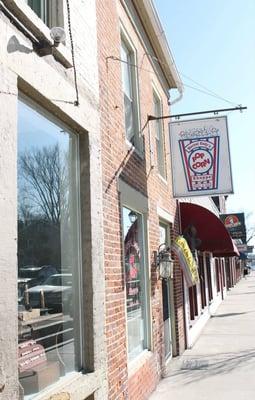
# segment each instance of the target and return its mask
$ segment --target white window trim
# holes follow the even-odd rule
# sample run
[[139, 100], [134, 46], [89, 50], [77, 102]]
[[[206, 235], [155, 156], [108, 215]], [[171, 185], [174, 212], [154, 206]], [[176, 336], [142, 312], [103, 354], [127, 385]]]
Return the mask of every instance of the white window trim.
[[163, 223], [169, 223], [174, 224], [174, 216], [169, 213], [169, 212], [162, 208], [158, 205], [157, 208], [157, 213], [161, 221], [162, 219]]
[[[151, 307], [150, 284], [150, 264], [148, 254], [148, 223], [147, 219], [148, 211], [148, 199], [123, 181], [120, 178], [118, 181], [118, 190], [120, 193], [120, 199], [121, 215], [123, 207], [127, 207], [139, 213], [142, 217], [143, 242], [144, 246], [143, 255], [144, 262], [145, 282], [145, 298], [146, 308], [144, 340], [146, 346], [140, 354], [136, 357], [128, 362], [128, 367], [129, 371], [133, 370], [143, 355], [149, 352], [149, 354], [152, 347], [152, 330]], [[128, 344], [128, 334], [127, 323], [126, 326], [126, 338]], [[126, 322], [127, 320], [127, 309], [125, 306], [125, 310]], [[122, 242], [124, 245], [124, 237], [122, 237]], [[124, 289], [125, 293], [125, 300], [126, 298], [126, 289]], [[123, 222], [123, 215], [121, 220]], [[124, 247], [123, 249], [123, 256], [124, 254]], [[124, 258], [123, 261], [124, 264]]]
[[[27, 30], [33, 34], [36, 39], [40, 42], [44, 41], [50, 45], [55, 44], [50, 36], [50, 30], [48, 26], [41, 20], [31, 8], [24, 0], [2, 0], [5, 6], [24, 26]], [[64, 67], [68, 68], [72, 68], [72, 58], [71, 51], [65, 45], [61, 44], [57, 47], [53, 47], [53, 54], [59, 62], [61, 62]]]
[[[162, 120], [160, 120], [161, 124], [161, 133], [160, 131], [161, 136], [161, 140], [158, 140], [155, 134], [155, 141], [160, 143], [161, 141], [163, 159], [161, 160], [163, 167], [163, 175], [160, 171], [159, 166], [158, 154], [157, 151], [155, 152], [156, 153], [157, 163], [158, 174], [161, 179], [162, 177], [163, 182], [167, 184], [167, 174], [166, 161], [165, 140], [165, 136], [164, 125]], [[154, 105], [154, 98], [156, 98], [159, 103], [160, 107], [161, 115], [163, 115], [163, 105], [161, 96], [155, 84], [152, 81], [153, 107]], [[157, 144], [156, 145], [156, 150], [157, 150]]]
[[164, 178], [158, 171], [158, 176], [159, 178], [162, 182], [163, 183], [166, 185], [168, 185], [168, 182], [166, 178]]
[[[160, 226], [164, 228], [165, 228], [166, 232], [166, 239], [165, 243], [168, 247], [169, 246], [171, 245], [170, 232], [170, 224], [165, 220], [161, 218], [159, 218], [159, 229], [160, 231]], [[159, 243], [160, 246], [163, 243]]]
[[[144, 157], [143, 151], [143, 147], [141, 131], [141, 117], [140, 106], [139, 87], [139, 83], [137, 69], [136, 67], [135, 70], [131, 77], [132, 83], [133, 96], [134, 108], [134, 115], [135, 119], [134, 123], [136, 132], [134, 134], [135, 143], [134, 145], [130, 142], [126, 136], [126, 131], [125, 134], [126, 142], [130, 147], [134, 147], [138, 155], [142, 158]], [[132, 52], [134, 59], [134, 64], [137, 65], [137, 51], [121, 20], [120, 23], [120, 35], [121, 43], [123, 41], [127, 48]], [[124, 103], [123, 99], [123, 110], [125, 110]], [[125, 122], [124, 125], [125, 127]]]

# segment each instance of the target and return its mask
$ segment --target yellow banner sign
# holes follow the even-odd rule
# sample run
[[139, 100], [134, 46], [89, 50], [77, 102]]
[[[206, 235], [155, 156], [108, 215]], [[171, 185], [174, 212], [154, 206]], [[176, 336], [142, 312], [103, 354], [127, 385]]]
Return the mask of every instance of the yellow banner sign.
[[198, 283], [199, 282], [199, 278], [197, 264], [192, 254], [187, 242], [182, 236], [178, 236], [175, 240], [173, 244], [172, 249], [177, 256], [179, 260], [182, 271], [183, 271], [186, 282], [189, 287], [194, 285]]

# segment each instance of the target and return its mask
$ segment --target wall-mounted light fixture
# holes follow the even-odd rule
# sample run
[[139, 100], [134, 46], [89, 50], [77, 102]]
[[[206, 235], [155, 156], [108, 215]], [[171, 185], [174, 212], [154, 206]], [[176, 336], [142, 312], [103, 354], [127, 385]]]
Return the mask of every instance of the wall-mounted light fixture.
[[50, 31], [50, 35], [54, 42], [54, 46], [57, 47], [58, 47], [60, 43], [62, 43], [66, 40], [66, 36], [65, 31], [62, 27], [52, 27]]
[[164, 243], [163, 243], [159, 246], [157, 254], [157, 265], [159, 269], [159, 274], [161, 279], [166, 279], [170, 278], [173, 279], [173, 274], [174, 262], [171, 257], [170, 248]]
[[47, 55], [52, 54], [53, 49], [59, 46], [60, 43], [64, 43], [66, 39], [66, 37], [65, 30], [61, 27], [52, 27], [50, 31], [50, 35], [53, 40], [54, 44], [50, 44], [49, 42], [43, 41], [41, 42], [39, 46], [37, 46], [36, 45], [38, 54], [42, 57]]

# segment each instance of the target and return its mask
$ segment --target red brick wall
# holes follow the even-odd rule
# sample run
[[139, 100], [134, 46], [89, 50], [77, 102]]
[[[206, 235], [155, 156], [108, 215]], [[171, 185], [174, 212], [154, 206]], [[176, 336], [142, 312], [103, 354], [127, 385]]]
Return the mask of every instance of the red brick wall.
[[152, 391], [153, 387], [159, 380], [159, 376], [155, 367], [155, 357], [153, 354], [150, 359], [145, 362], [140, 366], [139, 370], [130, 377], [128, 384], [128, 392], [130, 400], [144, 400], [148, 398]]
[[[134, 152], [130, 152], [125, 139], [122, 86], [121, 79], [121, 63], [108, 57], [120, 57], [120, 36], [119, 15], [137, 49], [138, 63], [142, 68], [138, 70], [138, 75], [140, 94], [141, 127], [145, 126], [147, 115], [152, 113], [152, 80], [161, 94], [165, 115], [169, 112], [167, 102], [167, 98], [153, 70], [149, 59], [145, 54], [145, 50], [136, 35], [130, 21], [118, 0], [97, 0], [98, 44], [101, 125], [103, 178], [104, 247], [105, 251], [106, 307], [106, 329], [108, 360], [109, 399], [113, 400], [122, 399], [130, 399], [135, 400], [146, 399], [148, 395], [155, 387], [160, 377], [162, 364], [164, 360], [162, 302], [161, 281], [157, 279], [154, 262], [154, 253], [159, 247], [159, 219], [157, 213], [157, 204], [176, 217], [176, 203], [172, 198], [172, 193], [170, 181], [170, 162], [167, 158], [167, 183], [163, 182], [158, 176], [157, 167], [152, 168], [150, 164], [150, 153], [148, 131], [148, 125], [144, 132], [145, 160]], [[125, 289], [123, 272], [122, 251], [121, 213], [118, 189], [118, 176], [149, 199], [149, 211], [148, 215], [149, 225], [149, 267], [151, 271], [152, 346], [153, 354], [129, 379], [127, 364], [125, 304]], [[175, 289], [176, 315], [177, 330], [183, 342], [183, 327], [182, 300], [180, 272], [177, 265], [175, 276], [178, 282]], [[166, 147], [168, 154], [168, 130], [166, 122], [164, 126]], [[178, 349], [184, 348], [178, 342]], [[179, 230], [177, 224], [174, 231]]]

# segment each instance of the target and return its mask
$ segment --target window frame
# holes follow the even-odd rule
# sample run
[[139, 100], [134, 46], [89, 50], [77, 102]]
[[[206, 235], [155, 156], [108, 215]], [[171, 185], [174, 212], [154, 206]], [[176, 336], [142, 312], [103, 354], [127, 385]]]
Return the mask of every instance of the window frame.
[[[37, 12], [35, 9], [35, 5], [34, 7], [32, 3], [31, 5], [28, 3], [31, 3], [31, 0], [24, 0], [26, 3], [35, 13], [47, 26], [50, 26], [50, 17], [48, 9], [48, 0], [40, 0], [40, 12]], [[33, 3], [33, 0], [32, 1]]]
[[23, 0], [31, 9], [37, 16], [39, 18], [40, 18], [47, 27], [50, 28], [54, 26], [64, 26], [63, 9], [63, 0], [56, 0], [53, 2], [49, 0], [40, 0], [40, 13], [37, 13], [34, 6], [29, 4], [32, 0]]
[[[166, 170], [165, 144], [164, 125], [162, 121], [163, 120], [155, 120], [154, 123], [154, 131], [156, 146], [157, 167], [160, 177], [166, 180], [167, 177]], [[161, 117], [163, 114], [163, 106], [162, 99], [158, 91], [155, 86], [153, 84], [152, 91], [153, 107], [153, 111], [152, 115], [156, 117]], [[156, 106], [160, 107], [159, 108], [159, 112], [156, 112]]]
[[[151, 350], [152, 344], [151, 308], [150, 287], [149, 288], [150, 280], [150, 266], [148, 254], [148, 199], [119, 178], [120, 205], [121, 209], [121, 220], [120, 220], [122, 235], [122, 250], [123, 254], [122, 258], [123, 266], [125, 266], [124, 233], [123, 224], [124, 221], [123, 216], [123, 208], [126, 207], [138, 213], [141, 217], [141, 225], [143, 246], [142, 255], [142, 260], [144, 283], [144, 334], [144, 346], [142, 351], [133, 358], [130, 358], [127, 350], [128, 358], [128, 365], [132, 367], [138, 358], [145, 352]], [[127, 299], [126, 286], [126, 282], [124, 278], [125, 285], [124, 289], [125, 301], [126, 331], [126, 338], [127, 348], [128, 349], [128, 335], [127, 316], [126, 297]]]
[[[77, 267], [76, 276], [73, 280], [73, 285], [76, 280], [77, 284], [75, 287], [78, 292], [77, 300], [75, 301], [79, 308], [76, 318], [76, 321], [74, 318], [74, 330], [77, 337], [77, 348], [74, 352], [75, 357], [74, 361], [75, 365], [75, 369], [66, 375], [62, 376], [55, 382], [51, 385], [46, 387], [33, 395], [36, 398], [51, 390], [56, 388], [64, 382], [69, 383], [71, 373], [71, 379], [75, 377], [79, 380], [81, 371], [83, 372], [83, 377], [85, 377], [87, 370], [86, 366], [87, 362], [86, 358], [85, 343], [86, 339], [84, 326], [86, 313], [85, 305], [84, 281], [83, 262], [84, 264], [83, 249], [83, 231], [81, 223], [81, 209], [82, 205], [81, 194], [82, 193], [81, 170], [80, 143], [81, 139], [79, 134], [76, 130], [71, 128], [64, 122], [34, 100], [26, 95], [22, 92], [19, 92], [18, 97], [18, 101], [20, 101], [45, 118], [76, 137], [75, 144], [75, 175], [78, 195], [75, 201], [77, 209], [75, 214], [76, 233], [78, 242], [77, 245]], [[19, 203], [17, 195], [17, 208]], [[17, 129], [17, 141], [18, 139], [18, 127]], [[17, 275], [18, 273], [18, 262], [17, 264]], [[18, 166], [17, 168], [17, 177], [18, 175]]]
[[138, 153], [142, 154], [143, 150], [142, 138], [140, 133], [141, 129], [140, 114], [140, 105], [139, 88], [139, 84], [137, 66], [137, 51], [131, 39], [126, 31], [124, 27], [121, 22], [120, 35], [120, 62], [122, 63], [121, 55], [122, 45], [129, 51], [128, 55], [130, 59], [131, 68], [129, 68], [129, 78], [131, 82], [131, 87], [132, 99], [128, 99], [132, 101], [133, 130], [134, 129], [133, 141], [130, 141], [127, 136], [125, 118], [125, 107], [124, 98], [125, 94], [123, 86], [122, 67], [121, 68], [121, 78], [123, 98], [124, 122], [125, 137], [128, 144], [135, 147]]

